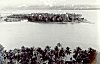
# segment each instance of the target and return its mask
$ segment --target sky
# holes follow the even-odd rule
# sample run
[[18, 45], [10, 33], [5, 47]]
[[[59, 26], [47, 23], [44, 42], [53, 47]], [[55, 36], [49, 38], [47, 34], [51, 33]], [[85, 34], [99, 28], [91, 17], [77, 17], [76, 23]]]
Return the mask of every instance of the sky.
[[80, 4], [78, 5], [82, 4], [95, 5], [99, 5], [99, 0], [0, 0], [0, 8], [8, 7], [13, 6], [18, 6], [16, 7], [24, 6], [37, 5], [51, 5], [49, 6], [58, 5], [69, 5], [74, 4], [72, 5], [76, 5]]

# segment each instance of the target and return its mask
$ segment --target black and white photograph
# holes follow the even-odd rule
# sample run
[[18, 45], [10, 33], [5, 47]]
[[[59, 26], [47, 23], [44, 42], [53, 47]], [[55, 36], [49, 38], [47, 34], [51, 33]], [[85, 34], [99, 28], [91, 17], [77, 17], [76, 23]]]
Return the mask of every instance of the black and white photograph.
[[99, 62], [100, 56], [100, 32], [100, 28], [99, 30], [100, 24], [100, 18], [99, 20], [100, 14], [100, 7], [99, 0], [0, 0], [0, 64], [100, 64], [100, 60]]

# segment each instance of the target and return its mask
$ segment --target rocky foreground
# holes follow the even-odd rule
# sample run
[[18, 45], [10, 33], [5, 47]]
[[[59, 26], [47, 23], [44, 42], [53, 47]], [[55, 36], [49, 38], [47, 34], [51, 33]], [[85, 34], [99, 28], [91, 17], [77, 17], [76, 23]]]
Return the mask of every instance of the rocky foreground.
[[94, 64], [98, 63], [96, 61], [97, 54], [96, 50], [92, 49], [93, 48], [88, 48], [88, 50], [84, 50], [79, 47], [76, 47], [76, 49], [72, 50], [68, 47], [64, 48], [62, 46], [59, 42], [54, 48], [54, 50], [53, 48], [52, 50], [50, 46], [46, 46], [45, 49], [41, 49], [40, 47], [36, 48], [32, 47], [28, 48], [30, 47], [25, 47], [23, 45], [20, 49], [16, 49], [7, 51], [5, 50], [4, 52], [4, 56], [5, 64]]

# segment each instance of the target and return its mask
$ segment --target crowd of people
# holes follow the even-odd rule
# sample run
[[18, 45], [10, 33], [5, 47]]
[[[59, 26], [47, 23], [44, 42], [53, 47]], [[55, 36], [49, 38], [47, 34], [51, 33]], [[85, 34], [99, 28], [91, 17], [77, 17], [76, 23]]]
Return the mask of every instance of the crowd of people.
[[70, 49], [70, 47], [65, 47], [67, 48], [61, 47], [63, 46], [59, 43], [53, 48], [55, 49], [51, 49], [51, 48], [50, 46], [46, 46], [45, 49], [43, 49], [39, 47], [38, 48], [32, 47], [31, 48], [22, 46], [21, 49], [17, 49], [6, 51], [5, 49], [4, 54], [4, 58], [5, 64], [91, 64], [94, 60], [96, 57], [96, 50], [92, 49], [93, 48], [88, 48], [88, 50], [83, 50], [79, 47], [75, 47], [77, 48], [73, 50]]

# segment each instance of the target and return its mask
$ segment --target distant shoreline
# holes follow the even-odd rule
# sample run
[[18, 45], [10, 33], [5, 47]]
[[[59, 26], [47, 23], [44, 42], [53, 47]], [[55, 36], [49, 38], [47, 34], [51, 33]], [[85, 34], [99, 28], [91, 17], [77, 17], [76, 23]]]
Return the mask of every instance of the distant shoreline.
[[100, 8], [94, 8], [92, 9], [0, 9], [0, 11], [4, 11], [11, 10], [100, 10]]
[[[36, 6], [32, 5], [31, 6], [27, 6], [13, 7], [14, 6], [10, 7], [2, 8], [2, 10], [100, 10], [100, 5], [58, 5], [60, 6], [54, 5], [53, 6], [47, 5], [34, 5]], [[41, 6], [42, 6], [42, 7], [41, 8]]]

